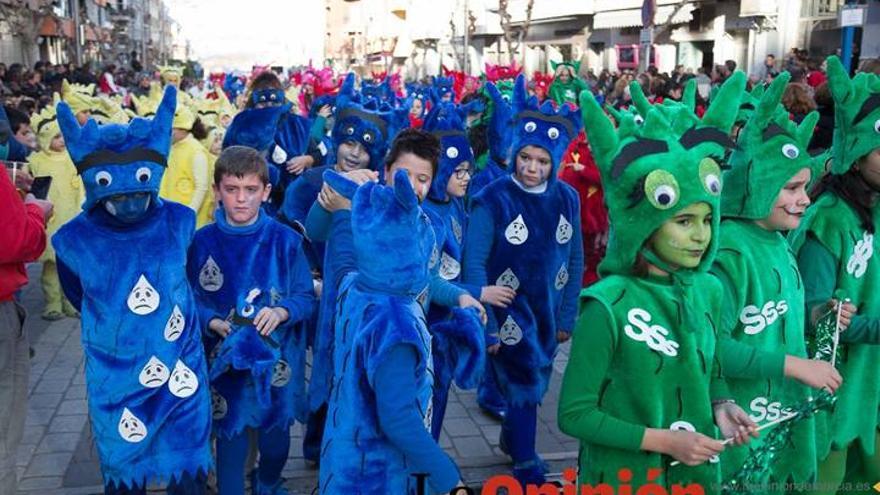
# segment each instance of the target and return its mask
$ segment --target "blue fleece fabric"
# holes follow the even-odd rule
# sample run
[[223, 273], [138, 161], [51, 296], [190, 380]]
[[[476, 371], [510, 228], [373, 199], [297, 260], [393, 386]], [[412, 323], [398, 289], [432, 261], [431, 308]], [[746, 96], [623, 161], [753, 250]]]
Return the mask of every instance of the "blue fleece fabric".
[[[271, 407], [260, 405], [259, 385], [253, 372], [231, 369], [212, 380], [214, 391], [214, 430], [220, 437], [228, 438], [236, 435], [246, 427], [259, 428], [286, 428], [296, 419], [304, 420], [305, 406], [304, 383], [305, 336], [302, 328], [314, 310], [314, 294], [310, 270], [302, 249], [302, 239], [300, 235], [261, 212], [256, 222], [248, 226], [233, 226], [227, 223], [224, 211], [218, 208], [214, 223], [199, 230], [190, 249], [187, 273], [202, 315], [202, 327], [211, 361], [227, 341], [240, 335], [257, 335], [252, 325], [243, 325], [224, 341], [207, 328], [211, 318], [226, 319], [232, 310], [238, 309], [240, 316], [253, 319], [261, 307], [284, 307], [290, 318], [263, 341], [281, 355], [271, 371]], [[241, 302], [254, 288], [260, 291], [259, 299], [251, 301], [257, 310], [248, 315], [242, 313]]]
[[[58, 104], [58, 120], [70, 154], [85, 183], [88, 207], [53, 235], [62, 287], [66, 295], [81, 313], [82, 344], [86, 362], [86, 382], [92, 430], [106, 485], [133, 487], [207, 473], [212, 465], [209, 443], [210, 427], [210, 396], [197, 313], [192, 293], [185, 276], [186, 252], [194, 234], [195, 214], [183, 205], [159, 200], [157, 194], [170, 144], [171, 124], [176, 104], [176, 90], [168, 88], [153, 120], [135, 119], [128, 125], [97, 125], [92, 119], [81, 128], [68, 105]], [[103, 200], [118, 194], [126, 195], [135, 193], [150, 194], [150, 207], [141, 219], [124, 225], [104, 210]]]
[[[282, 484], [281, 475], [289, 453], [290, 439], [288, 430], [273, 430], [259, 429], [257, 445], [259, 454], [259, 463], [255, 471], [256, 479], [251, 478], [252, 486], [251, 492], [255, 495], [281, 495], [280, 489]], [[229, 439], [217, 438], [217, 484], [219, 495], [245, 495], [244, 467], [249, 453], [250, 439], [249, 433], [245, 431]]]
[[0, 160], [21, 161], [25, 161], [30, 153], [30, 150], [15, 139], [9, 122], [8, 117], [2, 104], [0, 104]]
[[510, 173], [507, 168], [501, 166], [490, 155], [487, 159], [485, 167], [474, 175], [468, 187], [468, 196], [469, 202], [487, 186], [492, 182], [500, 177], [506, 176]]
[[[429, 482], [441, 483], [454, 477], [441, 470], [449, 466], [430, 463], [439, 447], [428, 453], [421, 451], [410, 454], [398, 447], [393, 440], [395, 433], [386, 432], [388, 416], [378, 414], [386, 409], [389, 395], [379, 390], [379, 371], [394, 355], [397, 348], [404, 347], [416, 356], [413, 376], [416, 386], [404, 400], [416, 406], [426, 431], [431, 423], [432, 370], [431, 341], [422, 310], [416, 298], [426, 292], [429, 279], [427, 261], [435, 244], [432, 228], [421, 209], [404, 171], [399, 171], [393, 188], [367, 182], [354, 192], [350, 220], [357, 272], [349, 273], [340, 284], [335, 332], [333, 391], [331, 395], [320, 463], [333, 469], [321, 469], [320, 484], [323, 494], [362, 494], [415, 493], [415, 479], [410, 476], [415, 466], [424, 466], [430, 475]], [[333, 188], [347, 196], [341, 177], [328, 171], [325, 180], [334, 179]], [[450, 490], [452, 484], [433, 486], [438, 491]], [[388, 256], [374, 256], [377, 249]], [[383, 396], [382, 406], [376, 401]]]
[[281, 171], [281, 178], [280, 182], [282, 189], [297, 178], [286, 171], [286, 162], [292, 158], [306, 154], [309, 148], [311, 124], [308, 118], [288, 112], [282, 115], [277, 124], [274, 140], [275, 145], [268, 155], [269, 161]]

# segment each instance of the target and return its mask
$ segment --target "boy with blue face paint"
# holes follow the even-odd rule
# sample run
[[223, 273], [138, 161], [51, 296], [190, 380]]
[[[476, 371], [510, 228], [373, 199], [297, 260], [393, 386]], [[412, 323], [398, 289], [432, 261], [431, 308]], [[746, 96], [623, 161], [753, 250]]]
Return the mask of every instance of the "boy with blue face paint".
[[185, 275], [186, 253], [195, 230], [195, 213], [185, 206], [158, 199], [158, 192], [169, 150], [177, 90], [168, 88], [153, 120], [136, 118], [128, 125], [109, 124], [100, 127], [90, 120], [81, 128], [67, 103], [58, 104], [57, 116], [69, 153], [85, 185], [86, 195], [83, 212], [59, 229], [53, 238], [62, 288], [73, 306], [81, 312], [90, 417], [107, 493], [145, 493], [147, 482], [167, 482], [169, 494], [203, 493], [205, 473], [212, 467], [210, 447], [210, 395], [194, 299]]

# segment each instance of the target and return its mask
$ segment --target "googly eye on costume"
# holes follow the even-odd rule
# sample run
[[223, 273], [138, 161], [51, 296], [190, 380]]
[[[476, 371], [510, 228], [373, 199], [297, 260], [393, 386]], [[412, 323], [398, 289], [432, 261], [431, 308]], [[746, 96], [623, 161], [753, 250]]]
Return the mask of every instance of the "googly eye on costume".
[[453, 147], [449, 147], [446, 151], [446, 156], [451, 159], [455, 159], [459, 156], [459, 152], [457, 148]]
[[880, 119], [878, 119], [874, 124], [874, 128], [875, 132], [880, 133]]
[[679, 187], [677, 181], [673, 175], [667, 171], [658, 169], [651, 172], [646, 178], [644, 188], [648, 200], [656, 209], [665, 210], [674, 207], [679, 198]]
[[720, 167], [714, 159], [706, 157], [700, 163], [699, 170], [702, 183], [706, 191], [716, 196], [720, 194], [722, 188]]
[[525, 123], [524, 128], [525, 131], [530, 133], [535, 131], [537, 127], [536, 123], [532, 121], [528, 121], [530, 122]]
[[364, 142], [369, 143], [373, 141], [373, 137], [371, 134], [367, 133], [365, 133], [362, 138]]
[[638, 115], [637, 115], [635, 116], [634, 116], [633, 120], [637, 125], [641, 125], [644, 123], [644, 119], [642, 116]]
[[783, 155], [790, 159], [796, 159], [799, 155], [799, 151], [796, 145], [790, 144], [786, 144], [782, 146], [782, 151]]
[[554, 127], [552, 127], [547, 130], [547, 134], [550, 139], [554, 140], [558, 138], [560, 133], [558, 129]]
[[345, 134], [350, 136], [354, 134], [355, 131], [354, 127], [350, 126], [345, 129]]
[[145, 183], [149, 181], [151, 177], [151, 170], [147, 167], [141, 167], [137, 169], [135, 176], [139, 182]]
[[112, 176], [109, 172], [105, 171], [99, 171], [95, 176], [95, 180], [98, 185], [106, 187], [112, 183]]

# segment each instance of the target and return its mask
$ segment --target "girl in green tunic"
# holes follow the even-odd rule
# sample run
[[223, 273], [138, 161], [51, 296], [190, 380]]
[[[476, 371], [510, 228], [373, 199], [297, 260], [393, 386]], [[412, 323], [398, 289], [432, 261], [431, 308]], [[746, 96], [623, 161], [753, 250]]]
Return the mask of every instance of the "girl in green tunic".
[[818, 198], [790, 240], [798, 258], [798, 264], [804, 280], [806, 313], [814, 324], [827, 307], [826, 302], [837, 289], [843, 292], [857, 309], [847, 330], [840, 334], [840, 359], [838, 366], [845, 382], [837, 392], [838, 399], [833, 411], [816, 417], [817, 454], [820, 463], [815, 493], [834, 493], [844, 480], [872, 484], [880, 480], [880, 453], [877, 448], [878, 409], [880, 405], [880, 345], [880, 264], [877, 260], [875, 234], [880, 223], [880, 209], [877, 202], [880, 190], [880, 76], [862, 72], [851, 79], [837, 57], [827, 59], [829, 83], [835, 106], [835, 129], [833, 139], [831, 173], [820, 184]]
[[[812, 395], [809, 386], [837, 390], [841, 377], [829, 362], [806, 359], [804, 332], [803, 289], [796, 262], [782, 233], [797, 228], [810, 201], [807, 192], [808, 183], [821, 171], [821, 161], [810, 156], [806, 149], [818, 117], [816, 112], [808, 115], [800, 126], [794, 124], [779, 103], [791, 76], [785, 71], [776, 78], [757, 103], [753, 113], [739, 134], [736, 148], [729, 160], [731, 168], [725, 172], [721, 205], [722, 217], [719, 250], [711, 271], [721, 281], [724, 291], [718, 349], [721, 367], [733, 399], [745, 409], [756, 423], [768, 423], [784, 417], [788, 408], [806, 400]], [[769, 485], [749, 488], [751, 492], [783, 492], [786, 483], [812, 483], [816, 472], [815, 427], [812, 417], [797, 422], [788, 446], [777, 455], [769, 471]], [[726, 450], [722, 458], [722, 476], [727, 479], [741, 468], [749, 455], [749, 447], [737, 447]]]
[[[719, 492], [718, 455], [724, 447], [716, 438], [716, 426], [736, 443], [746, 442], [756, 427], [741, 408], [724, 399], [714, 406], [711, 400], [730, 398], [720, 374], [715, 347], [722, 295], [720, 283], [706, 272], [718, 247], [713, 235], [718, 227], [721, 174], [718, 162], [732, 143], [728, 137], [745, 77], [739, 72], [726, 83], [717, 100], [700, 121], [689, 106], [673, 103], [648, 107], [638, 123], [632, 114], [623, 115], [617, 131], [589, 93], [582, 95], [581, 106], [587, 133], [602, 175], [612, 228], [607, 254], [599, 268], [603, 278], [581, 294], [581, 314], [575, 329], [569, 362], [563, 378], [558, 415], [560, 430], [580, 440], [580, 483], [639, 486], [652, 482], [668, 487], [698, 483], [707, 494]], [[635, 95], [641, 90], [636, 83], [630, 89]]]

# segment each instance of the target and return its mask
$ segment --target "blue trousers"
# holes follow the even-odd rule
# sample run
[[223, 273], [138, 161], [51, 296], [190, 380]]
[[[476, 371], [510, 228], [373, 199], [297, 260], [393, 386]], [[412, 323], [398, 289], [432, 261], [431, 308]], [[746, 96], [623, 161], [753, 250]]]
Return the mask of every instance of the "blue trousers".
[[[220, 495], [243, 495], [245, 486], [244, 469], [249, 447], [248, 433], [245, 431], [236, 436], [228, 439], [217, 438], [217, 466], [218, 488]], [[264, 430], [260, 429], [258, 434], [259, 463], [254, 481], [265, 487], [272, 487], [280, 482], [282, 472], [288, 456], [290, 442], [289, 429], [278, 429]]]
[[508, 411], [502, 423], [502, 430], [501, 434], [504, 438], [508, 451], [515, 465], [529, 462], [537, 459], [536, 444], [537, 405], [526, 405], [524, 406], [508, 406]]

